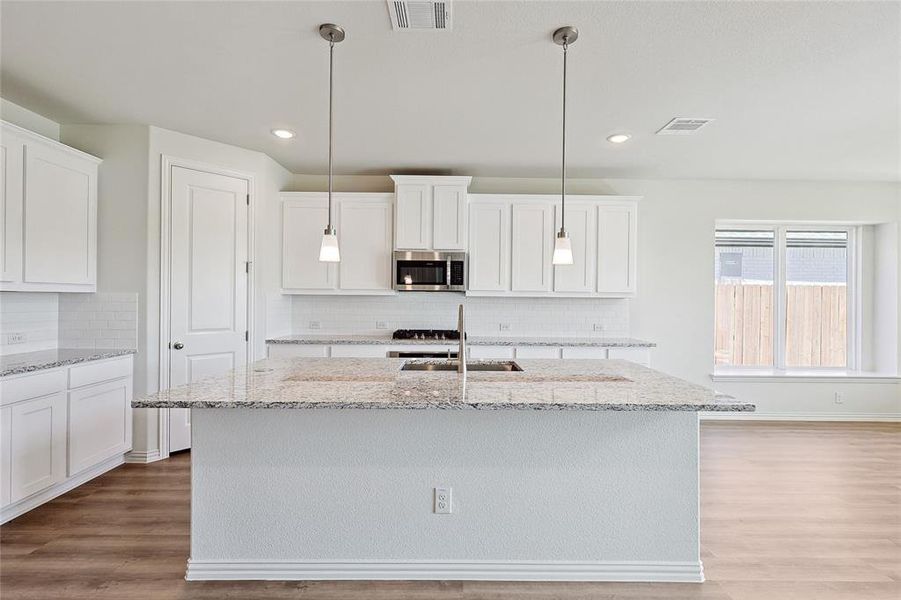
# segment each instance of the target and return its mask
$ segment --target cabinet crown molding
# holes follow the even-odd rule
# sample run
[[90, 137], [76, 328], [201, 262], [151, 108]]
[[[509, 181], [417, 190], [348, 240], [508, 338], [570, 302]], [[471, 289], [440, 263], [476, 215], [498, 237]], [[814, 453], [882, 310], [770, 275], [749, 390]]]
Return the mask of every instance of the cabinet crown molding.
[[425, 183], [440, 185], [446, 184], [451, 185], [464, 185], [468, 186], [471, 182], [472, 176], [451, 176], [429, 175], [397, 175], [393, 174], [389, 176], [396, 184]]
[[99, 164], [104, 160], [95, 156], [73, 147], [67, 145], [57, 140], [44, 136], [33, 131], [14, 124], [4, 120], [0, 120], [0, 125], [3, 129], [7, 129], [19, 135], [27, 137], [30, 141], [43, 143], [55, 148], [63, 149], [86, 160]]

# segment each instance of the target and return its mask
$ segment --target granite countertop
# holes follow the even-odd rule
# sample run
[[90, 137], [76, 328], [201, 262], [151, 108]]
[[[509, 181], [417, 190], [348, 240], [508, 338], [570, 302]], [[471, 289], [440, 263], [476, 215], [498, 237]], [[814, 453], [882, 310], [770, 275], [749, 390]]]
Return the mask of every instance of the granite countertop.
[[523, 372], [470, 372], [464, 377], [455, 372], [400, 371], [405, 359], [357, 358], [264, 359], [224, 376], [210, 378], [134, 400], [131, 405], [136, 408], [223, 408], [446, 409], [604, 410], [623, 411], [754, 411], [754, 405], [630, 362], [619, 360], [516, 360]]
[[117, 357], [135, 353], [134, 349], [76, 349], [61, 348], [57, 349], [46, 350], [0, 356], [0, 377], [31, 372], [97, 360]]
[[[467, 336], [467, 344], [473, 346], [568, 346], [595, 347], [656, 347], [655, 343], [630, 338], [580, 337], [515, 337]], [[456, 345], [459, 340], [406, 340], [394, 339], [388, 336], [370, 335], [356, 335], [326, 334], [312, 335], [305, 334], [285, 336], [267, 339], [266, 344], [312, 344], [345, 345]]]

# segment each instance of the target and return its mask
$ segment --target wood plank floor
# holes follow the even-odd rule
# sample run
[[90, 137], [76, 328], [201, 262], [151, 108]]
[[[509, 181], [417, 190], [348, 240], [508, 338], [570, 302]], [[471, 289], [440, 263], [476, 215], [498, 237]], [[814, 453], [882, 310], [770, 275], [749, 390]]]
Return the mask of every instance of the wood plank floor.
[[901, 424], [728, 423], [719, 422], [702, 425], [702, 556], [708, 580], [705, 584], [490, 583], [474, 582], [185, 582], [183, 578], [189, 546], [189, 455], [181, 455], [153, 465], [125, 465], [0, 528], [0, 598], [5, 599], [254, 599], [261, 598], [344, 599], [562, 599], [849, 600], [898, 600], [901, 596]]

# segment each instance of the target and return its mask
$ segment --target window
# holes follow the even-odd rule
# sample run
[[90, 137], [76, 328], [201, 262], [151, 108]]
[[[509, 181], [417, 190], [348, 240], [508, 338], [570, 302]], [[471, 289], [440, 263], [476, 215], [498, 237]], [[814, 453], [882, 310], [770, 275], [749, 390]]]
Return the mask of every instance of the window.
[[715, 365], [733, 367], [804, 368], [852, 368], [853, 283], [852, 256], [853, 228], [791, 225], [783, 226], [736, 225], [717, 227], [715, 238]]

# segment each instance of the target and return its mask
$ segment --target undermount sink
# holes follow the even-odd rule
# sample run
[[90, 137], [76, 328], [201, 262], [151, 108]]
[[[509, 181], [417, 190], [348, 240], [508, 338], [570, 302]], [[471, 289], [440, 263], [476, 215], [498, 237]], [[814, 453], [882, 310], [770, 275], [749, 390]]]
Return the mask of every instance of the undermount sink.
[[[511, 361], [498, 361], [494, 362], [470, 362], [466, 364], [466, 371], [472, 371], [507, 372], [520, 372], [524, 370], [515, 362]], [[457, 363], [455, 362], [408, 362], [404, 364], [401, 370], [408, 371], [457, 371], [458, 367]]]

